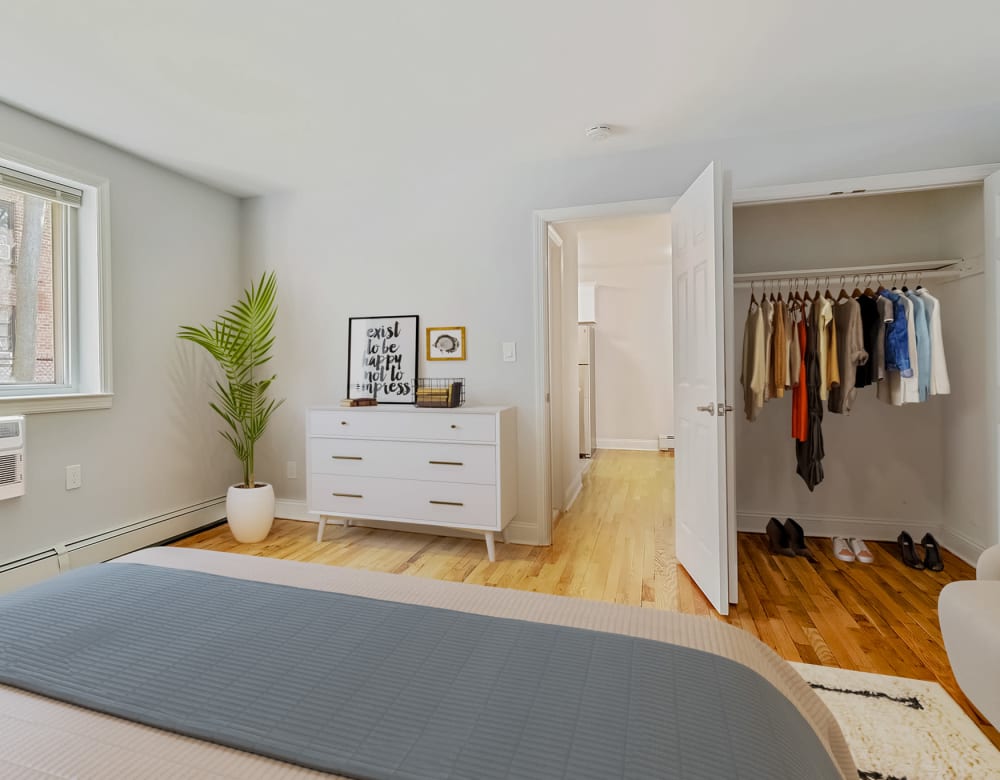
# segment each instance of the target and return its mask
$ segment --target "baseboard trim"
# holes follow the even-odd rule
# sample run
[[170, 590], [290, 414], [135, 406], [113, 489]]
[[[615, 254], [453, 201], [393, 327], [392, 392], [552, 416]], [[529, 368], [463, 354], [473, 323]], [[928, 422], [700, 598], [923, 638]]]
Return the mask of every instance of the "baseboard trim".
[[987, 547], [958, 532], [947, 529], [941, 529], [938, 539], [942, 546], [975, 568], [980, 556]]
[[649, 439], [628, 439], [606, 438], [597, 438], [597, 449], [623, 450], [646, 451], [659, 451], [659, 441], [657, 438]]
[[582, 491], [582, 473], [575, 475], [573, 482], [568, 487], [564, 499], [564, 513], [570, 510]]
[[225, 497], [218, 497], [149, 518], [124, 524], [82, 537], [57, 544], [52, 547], [15, 560], [0, 562], [0, 593], [10, 591], [51, 577], [63, 572], [112, 559], [143, 548], [162, 544], [169, 540], [211, 527], [225, 520]]
[[[896, 519], [834, 516], [775, 513], [769, 514], [749, 512], [737, 512], [737, 527], [740, 532], [763, 533], [770, 517], [776, 517], [783, 522], [786, 517], [791, 516], [802, 525], [806, 535], [815, 537], [852, 536], [871, 541], [895, 541], [901, 531], [908, 530], [917, 540], [928, 532], [937, 536], [943, 545], [944, 541], [940, 526], [929, 524], [903, 523]], [[951, 546], [945, 545], [951, 551]]]

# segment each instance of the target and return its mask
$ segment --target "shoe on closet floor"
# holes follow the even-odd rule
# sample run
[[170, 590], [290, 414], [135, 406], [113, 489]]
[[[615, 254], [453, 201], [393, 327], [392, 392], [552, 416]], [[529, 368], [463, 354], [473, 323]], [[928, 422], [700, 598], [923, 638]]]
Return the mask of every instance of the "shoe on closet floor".
[[792, 518], [787, 518], [784, 527], [789, 539], [789, 543], [794, 552], [798, 556], [805, 557], [810, 560], [814, 560], [814, 556], [806, 545], [804, 532], [801, 526]]
[[856, 538], [849, 538], [850, 547], [857, 561], [864, 564], [870, 564], [874, 562], [874, 556], [863, 540]]
[[907, 566], [914, 569], [921, 570], [925, 568], [924, 564], [916, 555], [914, 542], [911, 536], [908, 532], [904, 531], [897, 538], [902, 562]]
[[925, 551], [924, 562], [924, 568], [935, 572], [939, 572], [943, 570], [944, 566], [939, 547], [933, 536], [929, 532], [922, 538], [921, 543]]
[[853, 562], [857, 559], [853, 550], [849, 539], [845, 537], [832, 537], [834, 556], [840, 560], [846, 562]]
[[776, 518], [771, 518], [768, 523], [766, 529], [770, 552], [775, 555], [781, 555], [789, 557], [795, 557], [795, 552], [790, 545], [789, 534]]

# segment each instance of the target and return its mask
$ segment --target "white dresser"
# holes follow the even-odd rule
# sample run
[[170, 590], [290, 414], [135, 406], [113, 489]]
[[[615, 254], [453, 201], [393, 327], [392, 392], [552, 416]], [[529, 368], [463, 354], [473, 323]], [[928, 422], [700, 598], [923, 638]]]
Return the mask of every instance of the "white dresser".
[[457, 528], [484, 533], [490, 561], [495, 560], [494, 533], [501, 532], [517, 513], [516, 436], [516, 410], [508, 407], [462, 407], [454, 409], [430, 409], [405, 406], [382, 406], [366, 408], [317, 407], [307, 410], [307, 500], [309, 513], [319, 516], [318, 540], [322, 541], [327, 518], [338, 517], [349, 527], [352, 518]]

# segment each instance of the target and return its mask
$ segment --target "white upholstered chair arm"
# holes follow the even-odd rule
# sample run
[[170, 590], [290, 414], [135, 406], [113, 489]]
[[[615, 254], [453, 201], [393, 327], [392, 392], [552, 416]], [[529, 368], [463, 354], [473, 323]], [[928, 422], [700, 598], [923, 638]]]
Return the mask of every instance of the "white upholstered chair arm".
[[986, 549], [979, 557], [976, 568], [977, 580], [1000, 580], [1000, 544], [998, 544]]

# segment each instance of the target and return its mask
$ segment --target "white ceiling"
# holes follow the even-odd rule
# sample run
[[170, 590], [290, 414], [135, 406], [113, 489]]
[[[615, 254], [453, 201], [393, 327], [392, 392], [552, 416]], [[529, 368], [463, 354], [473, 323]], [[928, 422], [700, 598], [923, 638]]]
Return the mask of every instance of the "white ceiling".
[[[994, 0], [935, 3], [907, 0], [644, 0], [355, 0], [22, 0], [3, 4], [0, 99], [243, 195], [299, 187], [345, 175], [388, 170], [415, 160], [455, 165], [476, 160], [500, 164], [581, 156], [680, 143], [707, 137], [737, 137], [915, 115], [932, 111], [963, 111], [1000, 101], [1000, 48], [995, 40], [1000, 14]], [[613, 124], [622, 134], [600, 145], [584, 139], [584, 128], [599, 121]]]

